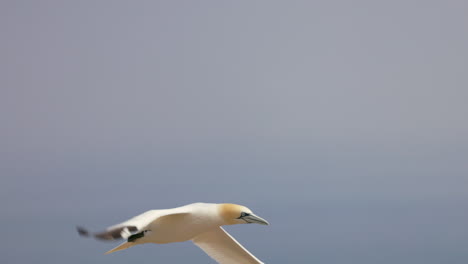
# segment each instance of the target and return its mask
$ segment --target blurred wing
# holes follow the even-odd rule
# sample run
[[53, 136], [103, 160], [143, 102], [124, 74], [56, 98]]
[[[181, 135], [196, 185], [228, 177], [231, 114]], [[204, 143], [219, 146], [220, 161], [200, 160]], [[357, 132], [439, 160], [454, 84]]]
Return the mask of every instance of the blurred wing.
[[241, 263], [246, 264], [262, 264], [262, 262], [254, 256], [248, 251], [231, 236], [223, 229], [221, 227], [217, 227], [194, 238], [193, 242], [211, 257], [219, 263], [224, 264], [237, 264]]
[[[181, 208], [168, 209], [164, 210], [151, 210], [144, 213], [140, 215], [134, 217], [126, 221], [108, 228], [102, 232], [92, 234], [96, 239], [105, 240], [109, 240], [126, 239], [133, 236], [137, 238], [139, 233], [146, 231], [152, 223], [161, 217], [170, 215], [183, 214], [190, 213], [186, 208], [181, 207]], [[85, 229], [81, 227], [78, 227], [78, 233], [83, 236], [89, 236], [90, 233]]]

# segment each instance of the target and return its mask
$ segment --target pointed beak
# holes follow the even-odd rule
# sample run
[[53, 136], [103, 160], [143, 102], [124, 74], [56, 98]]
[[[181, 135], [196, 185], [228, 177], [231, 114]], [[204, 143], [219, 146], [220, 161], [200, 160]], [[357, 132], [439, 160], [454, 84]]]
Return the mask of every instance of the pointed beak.
[[260, 217], [253, 214], [251, 214], [242, 218], [244, 220], [248, 223], [254, 223], [264, 225], [269, 225], [269, 223], [264, 219]]

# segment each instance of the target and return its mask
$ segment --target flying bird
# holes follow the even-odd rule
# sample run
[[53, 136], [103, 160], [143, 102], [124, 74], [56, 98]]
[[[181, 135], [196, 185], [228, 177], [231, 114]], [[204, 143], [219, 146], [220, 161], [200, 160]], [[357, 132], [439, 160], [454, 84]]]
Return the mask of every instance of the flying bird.
[[105, 253], [107, 254], [132, 247], [136, 245], [148, 243], [164, 244], [168, 243], [188, 241], [190, 240], [207, 254], [219, 263], [224, 264], [259, 264], [263, 263], [246, 249], [221, 227], [227, 225], [255, 223], [265, 225], [269, 224], [267, 221], [256, 215], [249, 209], [245, 206], [234, 204], [195, 203], [171, 209], [151, 210], [139, 215], [119, 224], [107, 228], [106, 231], [92, 234], [82, 227], [77, 227], [78, 233], [83, 236], [93, 236], [97, 239], [102, 240], [113, 240], [124, 239], [127, 241]]

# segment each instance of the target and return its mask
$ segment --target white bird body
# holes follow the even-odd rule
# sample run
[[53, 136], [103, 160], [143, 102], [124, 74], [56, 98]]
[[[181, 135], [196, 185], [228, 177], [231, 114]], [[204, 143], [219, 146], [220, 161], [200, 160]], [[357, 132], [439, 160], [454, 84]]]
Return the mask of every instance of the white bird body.
[[215, 204], [207, 204], [197, 203], [171, 209], [155, 210], [148, 211], [125, 222], [109, 228], [110, 229], [123, 226], [137, 226], [151, 231], [142, 238], [134, 242], [139, 244], [146, 243], [152, 243], [163, 244], [177, 242], [181, 242], [193, 239], [197, 235], [206, 231], [216, 226], [220, 226], [219, 218], [215, 217], [217, 213]]
[[[122, 223], [110, 227], [104, 232], [95, 234], [96, 239], [111, 240], [122, 238], [128, 241], [111, 250], [106, 253], [110, 253], [128, 248], [139, 244], [150, 243], [162, 244], [187, 241], [191, 240], [198, 246], [219, 263], [226, 264], [248, 263], [257, 264], [262, 262], [255, 257], [226, 232], [220, 226], [227, 225], [249, 223], [269, 224], [265, 220], [253, 214], [250, 209], [243, 206], [231, 204], [221, 204], [196, 203], [171, 209], [155, 210], [151, 210], [130, 219]], [[87, 231], [79, 228], [79, 233], [83, 235], [88, 235]]]

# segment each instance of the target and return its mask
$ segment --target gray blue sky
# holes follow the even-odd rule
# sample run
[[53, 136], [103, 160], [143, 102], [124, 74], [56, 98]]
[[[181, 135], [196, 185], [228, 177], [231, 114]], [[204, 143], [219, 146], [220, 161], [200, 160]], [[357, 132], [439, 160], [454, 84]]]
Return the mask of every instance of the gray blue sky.
[[212, 263], [202, 251], [189, 243], [144, 246], [105, 256], [101, 254], [116, 245], [78, 238], [73, 227], [79, 224], [98, 230], [149, 209], [168, 208], [194, 202], [232, 202], [246, 205], [270, 221], [271, 226], [234, 226], [226, 229], [265, 263], [425, 263], [468, 263], [468, 73], [468, 5], [466, 1], [399, 1], [1, 1], [0, 6], [0, 199], [2, 238], [0, 244], [0, 263], [187, 263]]

